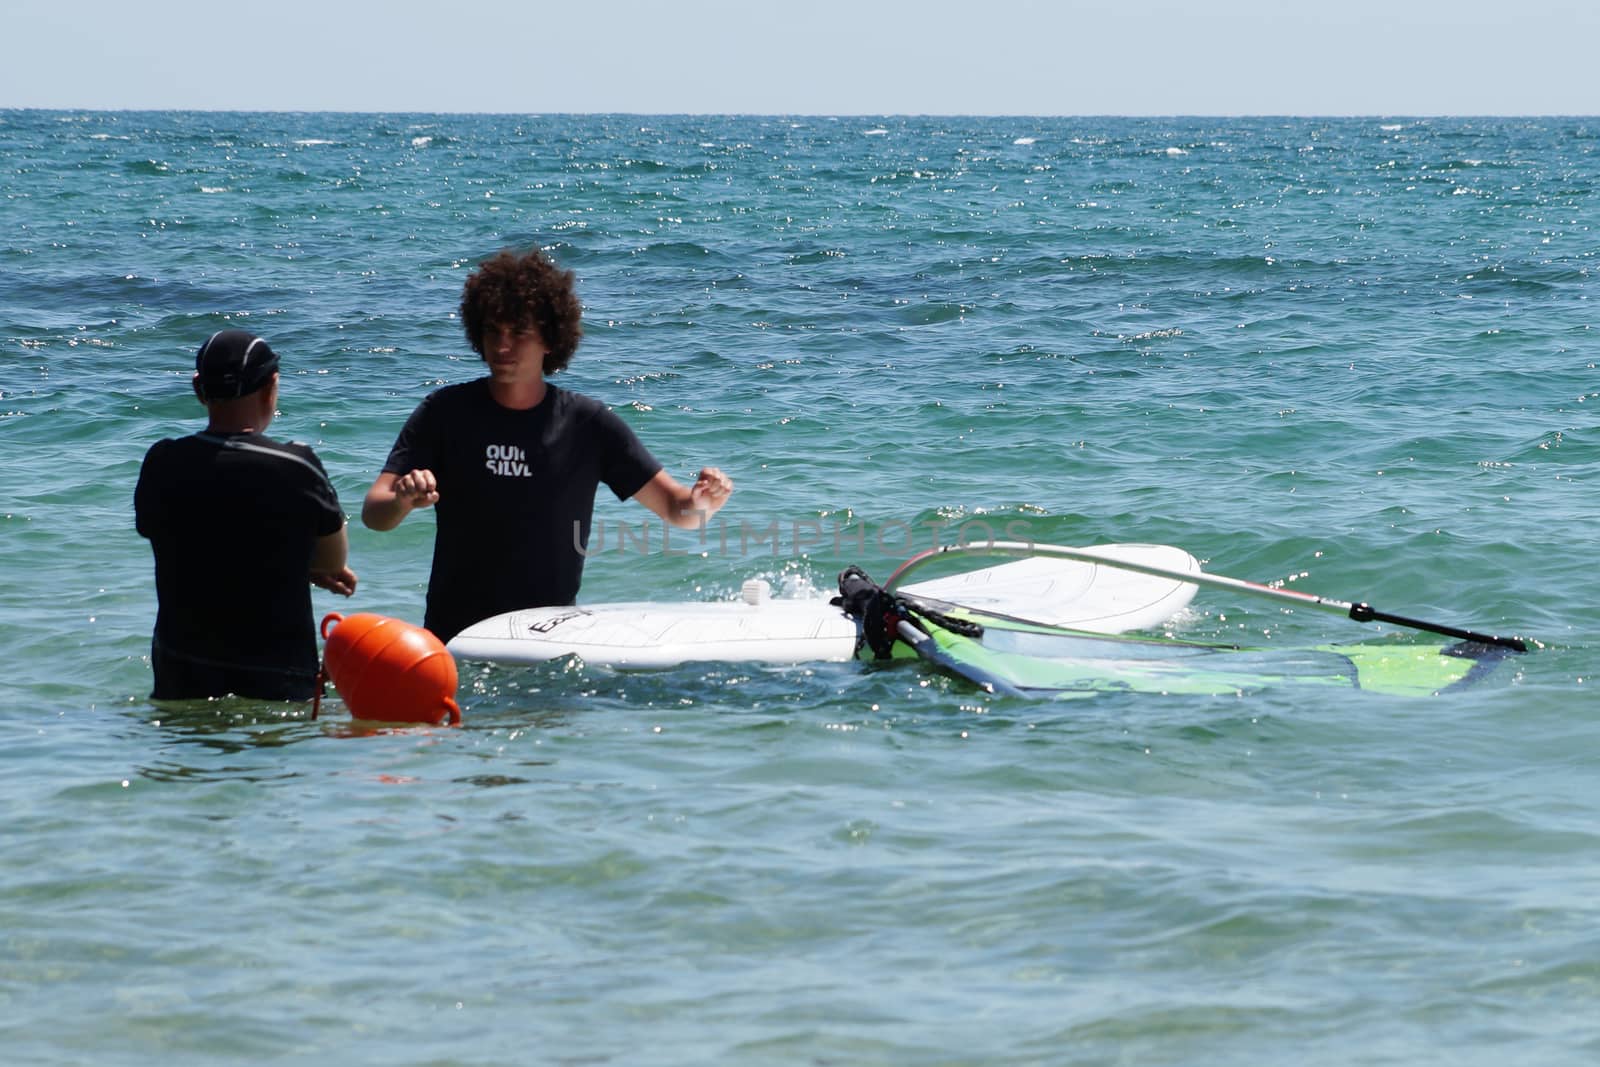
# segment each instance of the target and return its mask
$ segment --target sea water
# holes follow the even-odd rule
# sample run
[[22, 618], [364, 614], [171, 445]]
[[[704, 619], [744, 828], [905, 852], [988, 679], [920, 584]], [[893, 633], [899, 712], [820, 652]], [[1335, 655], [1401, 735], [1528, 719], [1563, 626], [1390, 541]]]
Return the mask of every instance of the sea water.
[[[1111, 119], [362, 115], [0, 111], [0, 695], [0, 1058], [9, 1063], [857, 1064], [1590, 1063], [1600, 1056], [1600, 704], [1595, 700], [1600, 124], [1592, 119]], [[680, 480], [720, 465], [738, 488], [706, 538], [668, 541], [644, 510], [601, 493], [584, 601], [731, 599], [748, 577], [827, 590], [849, 562], [880, 577], [913, 551], [1020, 525], [1035, 541], [1176, 543], [1217, 572], [1534, 640], [1536, 648], [1475, 688], [1420, 700], [1293, 686], [1223, 697], [1106, 693], [1068, 700], [1001, 699], [917, 665], [701, 666], [626, 674], [569, 660], [521, 670], [462, 664], [460, 729], [362, 730], [334, 698], [315, 722], [305, 707], [244, 701], [151, 703], [152, 556], [132, 527], [131, 491], [148, 444], [200, 426], [189, 378], [198, 342], [223, 326], [262, 333], [284, 358], [277, 434], [314, 445], [352, 515], [406, 416], [431, 389], [480, 374], [455, 312], [465, 274], [495, 249], [536, 245], [578, 273], [586, 338], [560, 383], [610, 404]], [[389, 534], [351, 526], [354, 598], [315, 593], [315, 610], [421, 617], [433, 520], [420, 513]], [[1382, 636], [1387, 630], [1205, 592], [1173, 626], [1175, 636], [1272, 647]]]

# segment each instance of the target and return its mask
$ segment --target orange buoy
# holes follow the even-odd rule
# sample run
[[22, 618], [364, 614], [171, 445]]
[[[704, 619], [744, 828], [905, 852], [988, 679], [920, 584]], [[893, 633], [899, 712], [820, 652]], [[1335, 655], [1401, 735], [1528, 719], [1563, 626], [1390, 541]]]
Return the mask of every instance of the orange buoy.
[[323, 667], [355, 719], [457, 725], [462, 719], [454, 697], [459, 680], [455, 661], [434, 633], [397, 619], [374, 614], [356, 614], [346, 617], [332, 612], [323, 619], [320, 631], [326, 642]]

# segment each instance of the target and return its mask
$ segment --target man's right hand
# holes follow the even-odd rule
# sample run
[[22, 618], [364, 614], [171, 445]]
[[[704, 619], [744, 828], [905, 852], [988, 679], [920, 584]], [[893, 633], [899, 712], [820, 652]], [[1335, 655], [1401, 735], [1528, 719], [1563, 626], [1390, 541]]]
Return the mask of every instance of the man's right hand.
[[408, 503], [411, 508], [432, 506], [439, 498], [436, 480], [432, 472], [426, 469], [419, 469], [408, 472], [396, 479], [393, 487], [396, 496]]
[[392, 529], [414, 508], [431, 506], [439, 500], [436, 478], [429, 469], [416, 469], [399, 476], [390, 472], [381, 473], [367, 493], [362, 507], [362, 522], [370, 528], [381, 531]]

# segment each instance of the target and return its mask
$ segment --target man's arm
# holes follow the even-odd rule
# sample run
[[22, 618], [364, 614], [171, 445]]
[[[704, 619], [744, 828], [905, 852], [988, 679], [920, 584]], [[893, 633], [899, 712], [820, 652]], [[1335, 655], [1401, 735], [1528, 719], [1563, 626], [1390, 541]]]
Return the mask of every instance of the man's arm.
[[632, 498], [673, 526], [689, 529], [698, 529], [724, 505], [733, 490], [733, 482], [718, 468], [709, 467], [701, 470], [693, 486], [687, 488], [663, 470], [658, 472]]
[[309, 570], [309, 580], [315, 585], [344, 596], [352, 595], [357, 585], [357, 575], [347, 566], [348, 550], [347, 529], [342, 525], [336, 533], [316, 538]]
[[374, 530], [385, 531], [393, 529], [415, 508], [433, 506], [439, 499], [436, 480], [431, 470], [412, 470], [404, 475], [387, 472], [381, 473], [370, 488], [363, 502], [362, 518], [363, 524]]

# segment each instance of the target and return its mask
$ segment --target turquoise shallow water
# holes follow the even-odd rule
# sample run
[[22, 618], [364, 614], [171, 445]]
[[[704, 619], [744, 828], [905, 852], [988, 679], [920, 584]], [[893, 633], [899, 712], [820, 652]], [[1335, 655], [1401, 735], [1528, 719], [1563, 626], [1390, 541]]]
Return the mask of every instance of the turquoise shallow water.
[[[1592, 571], [1600, 394], [1592, 285], [1600, 223], [1600, 126], [1593, 120], [1209, 120], [149, 114], [0, 112], [0, 610], [4, 832], [0, 869], [0, 1040], [9, 1063], [812, 1063], [1590, 1063], [1600, 1051], [1600, 854]], [[476, 374], [452, 313], [465, 271], [495, 247], [536, 241], [579, 272], [589, 332], [563, 383], [614, 405], [676, 474], [717, 462], [737, 479], [725, 550], [600, 552], [586, 571], [585, 600], [718, 598], [749, 577], [831, 579], [849, 561], [876, 572], [970, 523], [1024, 523], [1040, 541], [1178, 543], [1217, 571], [1539, 640], [1540, 648], [1473, 690], [1425, 700], [1289, 689], [1231, 698], [1112, 694], [1060, 702], [998, 700], [914, 666], [694, 667], [631, 676], [577, 664], [464, 671], [462, 730], [362, 733], [344, 716], [245, 702], [160, 707], [149, 702], [150, 552], [131, 530], [131, 489], [146, 446], [193, 427], [192, 348], [224, 323], [258, 330], [286, 357], [278, 434], [313, 442], [354, 510], [404, 417], [429, 388]], [[316, 606], [420, 618], [431, 530], [417, 519], [388, 535], [352, 529], [358, 596]], [[1205, 593], [1179, 627], [1186, 637], [1289, 644], [1368, 636], [1370, 629]], [[643, 513], [603, 498], [597, 513], [615, 536]]]

